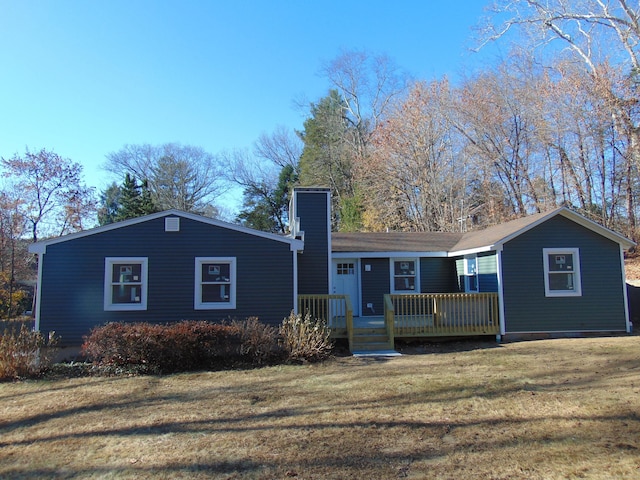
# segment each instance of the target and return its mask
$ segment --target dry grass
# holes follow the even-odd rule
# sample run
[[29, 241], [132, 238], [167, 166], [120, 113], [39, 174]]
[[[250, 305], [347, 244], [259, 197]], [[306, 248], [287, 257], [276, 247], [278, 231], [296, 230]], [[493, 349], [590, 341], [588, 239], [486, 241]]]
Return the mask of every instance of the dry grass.
[[567, 339], [508, 344], [502, 346], [459, 344], [457, 349], [442, 347], [389, 360], [369, 360], [346, 357], [318, 365], [272, 367], [253, 370], [182, 374], [163, 377], [80, 378], [0, 384], [0, 478], [106, 478], [345, 479], [439, 478], [470, 479], [640, 478], [640, 336], [597, 339]]

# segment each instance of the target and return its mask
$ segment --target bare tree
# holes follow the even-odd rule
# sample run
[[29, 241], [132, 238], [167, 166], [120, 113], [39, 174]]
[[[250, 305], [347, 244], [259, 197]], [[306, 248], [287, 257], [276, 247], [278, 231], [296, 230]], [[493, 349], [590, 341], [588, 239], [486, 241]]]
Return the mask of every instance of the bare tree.
[[302, 150], [302, 140], [293, 132], [279, 125], [271, 134], [263, 133], [253, 145], [253, 152], [243, 148], [225, 152], [221, 155], [225, 166], [225, 177], [228, 181], [241, 187], [243, 191], [244, 204], [237, 220], [256, 228], [285, 234], [287, 227], [288, 199], [290, 183], [297, 178], [300, 157]]
[[22, 211], [30, 226], [33, 242], [37, 241], [41, 234], [48, 235], [60, 235], [85, 228], [89, 217], [93, 217], [96, 211], [96, 205], [93, 189], [85, 186], [81, 179], [82, 169], [81, 165], [61, 157], [54, 152], [43, 149], [38, 152], [31, 152], [27, 149], [23, 157], [17, 154], [8, 159], [2, 158], [1, 162], [4, 169], [4, 175], [20, 193]]
[[354, 157], [363, 158], [366, 154], [371, 133], [375, 130], [378, 124], [395, 99], [407, 91], [408, 77], [387, 55], [374, 55], [365, 51], [352, 50], [344, 52], [332, 60], [323, 64], [321, 72], [330, 82], [332, 87], [339, 91], [344, 107], [344, 117], [349, 123], [352, 128], [348, 129], [351, 134], [349, 139]]
[[254, 154], [258, 157], [265, 160], [270, 164], [283, 168], [287, 166], [293, 167], [297, 172], [298, 164], [302, 151], [303, 145], [300, 137], [291, 130], [283, 126], [279, 126], [270, 134], [262, 133], [254, 145]]
[[467, 152], [475, 159], [477, 170], [486, 172], [478, 185], [486, 185], [485, 195], [497, 186], [504, 192], [499, 196], [511, 202], [510, 211], [506, 212], [499, 208], [501, 201], [492, 206], [499, 217], [488, 222], [501, 221], [503, 216], [522, 216], [542, 208], [542, 198], [540, 190], [544, 183], [544, 177], [539, 156], [536, 132], [541, 126], [542, 120], [539, 114], [541, 107], [539, 103], [536, 76], [516, 70], [511, 63], [504, 63], [490, 72], [483, 72], [475, 78], [467, 81], [458, 94], [456, 126], [468, 141]]
[[468, 170], [463, 153], [456, 150], [461, 143], [455, 139], [457, 133], [443, 109], [451, 105], [445, 100], [451, 96], [448, 81], [426, 83], [417, 81], [403, 101], [396, 104], [376, 131], [373, 138], [374, 148], [369, 158], [361, 163], [358, 173], [359, 182], [364, 194], [367, 211], [365, 226], [372, 231], [385, 229], [419, 231], [457, 231], [460, 227], [459, 221], [467, 192]]
[[640, 162], [640, 130], [637, 107], [637, 79], [640, 72], [639, 52], [640, 40], [640, 4], [623, 0], [502, 0], [495, 3], [494, 10], [497, 14], [483, 27], [484, 42], [502, 39], [511, 31], [527, 32], [527, 42], [532, 42], [534, 47], [545, 46], [548, 53], [553, 45], [565, 45], [566, 49], [552, 49], [551, 53], [569, 54], [583, 63], [590, 75], [594, 88], [605, 102], [611, 116], [617, 135], [626, 138], [626, 150], [619, 152], [625, 163], [623, 170], [626, 176], [625, 194], [629, 236], [636, 237], [636, 195], [634, 187]]
[[127, 145], [119, 151], [108, 154], [105, 168], [123, 179], [128, 172], [141, 181], [147, 181], [155, 205], [162, 210], [173, 208], [205, 214], [215, 206], [216, 198], [225, 191], [226, 187], [223, 176], [224, 170], [220, 159], [198, 147], [170, 143], [159, 146], [143, 145]]

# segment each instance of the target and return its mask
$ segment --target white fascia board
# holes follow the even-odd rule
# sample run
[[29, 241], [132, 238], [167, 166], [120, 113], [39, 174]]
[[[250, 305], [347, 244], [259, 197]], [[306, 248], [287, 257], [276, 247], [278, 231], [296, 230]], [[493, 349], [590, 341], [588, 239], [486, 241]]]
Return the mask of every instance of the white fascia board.
[[447, 258], [447, 252], [423, 252], [401, 251], [394, 251], [392, 252], [332, 252], [330, 257], [339, 259], [348, 258], [352, 259], [367, 258], [390, 258], [415, 257], [426, 258], [430, 257], [435, 258]]
[[502, 251], [502, 245], [495, 244], [497, 245], [491, 245], [470, 249], [456, 251], [448, 252], [447, 257], [454, 257], [474, 254], [487, 252], [492, 251]]

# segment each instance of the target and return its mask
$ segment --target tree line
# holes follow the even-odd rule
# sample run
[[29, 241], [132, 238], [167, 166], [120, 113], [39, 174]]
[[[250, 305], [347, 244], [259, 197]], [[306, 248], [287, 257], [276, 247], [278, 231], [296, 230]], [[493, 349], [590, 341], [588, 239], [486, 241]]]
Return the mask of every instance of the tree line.
[[[326, 96], [309, 105], [309, 114], [300, 131], [259, 139], [253, 156], [241, 151], [232, 153], [229, 172], [238, 172], [238, 183], [244, 186], [247, 212], [260, 205], [273, 214], [271, 226], [278, 229], [277, 218], [286, 204], [273, 197], [277, 184], [288, 179], [298, 184], [331, 186], [334, 206], [333, 229], [347, 231], [457, 231], [480, 228], [525, 215], [565, 205], [602, 224], [637, 240], [638, 190], [640, 151], [639, 85], [640, 5], [624, 0], [499, 0], [493, 5], [492, 13], [478, 28], [478, 44], [498, 42], [509, 46], [509, 55], [455, 83], [445, 78], [426, 80], [410, 78], [386, 56], [350, 50], [323, 65], [322, 72], [331, 86]], [[264, 141], [280, 145], [276, 152], [301, 152], [292, 158], [265, 154]], [[286, 166], [294, 172], [280, 177], [275, 173]], [[246, 167], [259, 160], [260, 167]]]
[[257, 139], [250, 151], [238, 149], [211, 154], [198, 147], [174, 144], [154, 145], [129, 145], [107, 155], [106, 169], [120, 179], [98, 194], [83, 183], [81, 166], [48, 150], [30, 151], [0, 160], [6, 184], [0, 193], [0, 284], [0, 309], [6, 313], [17, 307], [16, 278], [33, 276], [33, 261], [26, 253], [25, 243], [172, 208], [217, 217], [223, 214], [218, 197], [234, 184], [243, 190], [242, 208], [232, 221], [266, 231], [286, 233], [290, 189], [295, 185], [331, 187], [335, 231], [461, 231], [475, 229], [525, 215], [565, 205], [604, 225], [637, 240], [640, 150], [639, 85], [640, 4], [626, 0], [498, 0], [476, 33], [479, 47], [495, 41], [508, 46], [509, 55], [455, 82], [446, 79], [413, 79], [388, 57], [363, 51], [346, 51], [322, 65], [321, 72], [328, 84], [327, 95], [306, 105], [306, 119], [298, 131], [279, 127]]

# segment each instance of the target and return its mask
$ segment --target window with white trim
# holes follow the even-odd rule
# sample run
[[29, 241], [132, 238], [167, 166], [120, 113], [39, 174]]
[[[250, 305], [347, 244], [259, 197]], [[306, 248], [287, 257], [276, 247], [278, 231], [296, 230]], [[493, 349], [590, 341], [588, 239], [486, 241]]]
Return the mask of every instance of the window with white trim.
[[464, 282], [465, 292], [471, 293], [472, 292], [478, 292], [479, 290], [478, 278], [477, 265], [477, 258], [474, 254], [474, 256], [464, 257]]
[[104, 305], [104, 310], [113, 311], [147, 310], [147, 293], [148, 259], [145, 257], [106, 257], [105, 262]]
[[337, 267], [337, 275], [354, 275], [355, 273], [355, 264], [353, 263], [338, 263], [336, 269]]
[[415, 293], [419, 292], [419, 278], [417, 274], [418, 259], [391, 259], [391, 267], [392, 293]]
[[581, 281], [579, 252], [579, 248], [564, 248], [560, 249], [550, 248], [543, 249], [545, 284], [545, 296], [550, 297], [573, 296], [581, 296]]
[[198, 310], [215, 309], [236, 309], [236, 261], [235, 257], [196, 257], [195, 262], [195, 288], [194, 309]]

